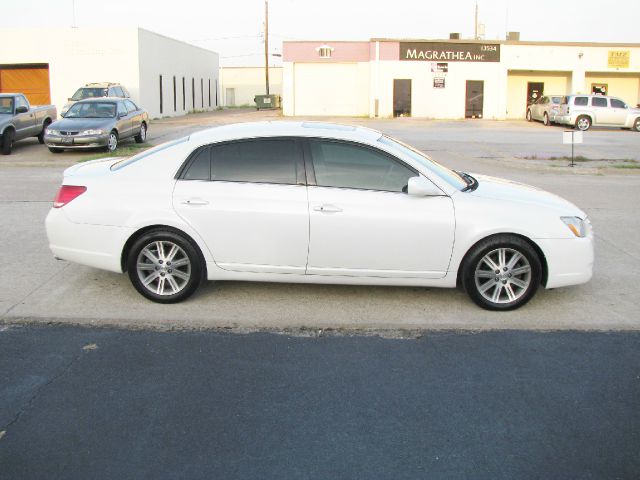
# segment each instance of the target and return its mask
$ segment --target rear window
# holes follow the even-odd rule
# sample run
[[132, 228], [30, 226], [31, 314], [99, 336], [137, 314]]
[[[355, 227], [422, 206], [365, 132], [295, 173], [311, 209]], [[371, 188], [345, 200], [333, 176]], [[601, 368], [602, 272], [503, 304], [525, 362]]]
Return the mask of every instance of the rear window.
[[561, 97], [551, 97], [551, 99], [552, 103], [556, 104], [560, 104], [562, 99]]
[[110, 170], [115, 171], [124, 168], [145, 158], [151, 155], [156, 153], [167, 149], [179, 144], [187, 142], [189, 139], [189, 137], [183, 137], [183, 138], [162, 144], [156, 147], [147, 150], [134, 156], [121, 160], [111, 165]]
[[588, 97], [575, 97], [574, 101], [574, 105], [579, 106], [587, 106], [588, 104]]

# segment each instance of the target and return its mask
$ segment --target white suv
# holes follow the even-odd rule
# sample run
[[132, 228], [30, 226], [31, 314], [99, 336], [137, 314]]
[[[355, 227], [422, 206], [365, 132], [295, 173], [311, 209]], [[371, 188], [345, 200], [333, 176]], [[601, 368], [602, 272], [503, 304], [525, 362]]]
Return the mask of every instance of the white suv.
[[555, 118], [556, 123], [571, 125], [580, 130], [587, 130], [592, 126], [621, 127], [619, 128], [633, 129], [640, 132], [640, 109], [630, 107], [620, 99], [613, 97], [598, 95], [569, 95], [563, 97], [559, 111]]

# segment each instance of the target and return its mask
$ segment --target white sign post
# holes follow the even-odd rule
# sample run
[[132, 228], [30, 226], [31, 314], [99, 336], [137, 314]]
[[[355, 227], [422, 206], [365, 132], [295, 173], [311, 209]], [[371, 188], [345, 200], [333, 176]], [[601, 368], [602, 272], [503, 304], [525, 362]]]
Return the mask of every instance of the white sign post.
[[583, 132], [578, 130], [579, 131], [573, 130], [564, 130], [563, 133], [563, 144], [571, 144], [571, 162], [569, 166], [573, 167], [575, 166], [574, 157], [574, 144], [579, 143], [583, 143]]

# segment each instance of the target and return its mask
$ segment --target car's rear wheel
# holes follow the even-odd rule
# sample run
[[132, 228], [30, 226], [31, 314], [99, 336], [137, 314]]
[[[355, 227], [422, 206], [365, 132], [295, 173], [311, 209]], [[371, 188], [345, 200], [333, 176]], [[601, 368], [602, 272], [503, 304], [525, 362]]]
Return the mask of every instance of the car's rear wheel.
[[1, 151], [3, 155], [7, 155], [11, 154], [12, 149], [15, 136], [15, 132], [9, 128], [4, 133], [1, 138]]
[[477, 304], [485, 309], [503, 311], [516, 309], [528, 302], [534, 295], [541, 281], [542, 270], [540, 258], [531, 245], [525, 240], [519, 237], [510, 235], [499, 235], [485, 239], [472, 248], [465, 258], [462, 265], [462, 283], [470, 298]]
[[146, 141], [147, 131], [147, 127], [145, 123], [142, 123], [141, 126], [139, 134], [134, 137], [136, 143], [143, 143]]
[[633, 129], [638, 132], [640, 132], [640, 118], [637, 118], [634, 123]]
[[584, 131], [588, 130], [591, 126], [591, 121], [590, 117], [584, 115], [577, 118], [575, 127], [579, 130]]
[[529, 109], [527, 109], [526, 116], [526, 120], [530, 122], [532, 121], [532, 117], [531, 110]]
[[548, 114], [545, 111], [543, 118], [543, 122], [545, 126], [549, 126], [550, 124], [550, 122]]
[[113, 152], [117, 149], [118, 143], [118, 135], [116, 131], [113, 131], [109, 134], [107, 146], [105, 148], [107, 152]]
[[160, 303], [175, 303], [186, 299], [196, 291], [203, 279], [204, 263], [196, 247], [186, 237], [171, 231], [155, 230], [145, 234], [135, 241], [130, 250], [128, 257], [127, 269], [131, 281], [136, 290], [148, 299]]

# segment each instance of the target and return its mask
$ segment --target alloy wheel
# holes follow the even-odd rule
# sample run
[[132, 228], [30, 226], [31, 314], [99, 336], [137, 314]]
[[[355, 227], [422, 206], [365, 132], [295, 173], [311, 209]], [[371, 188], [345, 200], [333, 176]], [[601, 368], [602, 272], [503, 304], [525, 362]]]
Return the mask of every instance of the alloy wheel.
[[136, 264], [136, 271], [139, 279], [144, 287], [151, 292], [161, 296], [174, 295], [180, 292], [187, 286], [192, 274], [191, 263], [186, 252], [178, 244], [165, 240], [158, 240], [148, 244], [139, 253]]
[[531, 265], [525, 256], [517, 250], [510, 248], [499, 248], [489, 252], [482, 257], [475, 268], [474, 277], [477, 290], [483, 298], [495, 304], [503, 304], [515, 302], [526, 293], [531, 283]]

